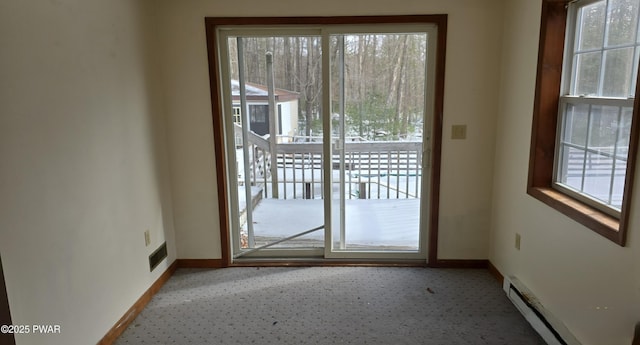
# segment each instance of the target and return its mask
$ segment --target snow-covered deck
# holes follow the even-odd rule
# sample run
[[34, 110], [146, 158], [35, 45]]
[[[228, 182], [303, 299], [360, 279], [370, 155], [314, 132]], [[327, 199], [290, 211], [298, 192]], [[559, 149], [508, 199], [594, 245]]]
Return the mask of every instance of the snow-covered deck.
[[[346, 201], [346, 242], [347, 248], [361, 249], [365, 248], [388, 249], [417, 250], [419, 243], [419, 219], [420, 199], [353, 199]], [[254, 231], [257, 246], [296, 234], [319, 226], [324, 224], [323, 200], [317, 199], [306, 200], [302, 199], [286, 200], [262, 199], [253, 211]], [[301, 246], [303, 245], [320, 247], [324, 246], [324, 230], [317, 231], [299, 238], [295, 241], [282, 243], [279, 247]], [[333, 243], [339, 242], [339, 205], [337, 199], [333, 207]]]

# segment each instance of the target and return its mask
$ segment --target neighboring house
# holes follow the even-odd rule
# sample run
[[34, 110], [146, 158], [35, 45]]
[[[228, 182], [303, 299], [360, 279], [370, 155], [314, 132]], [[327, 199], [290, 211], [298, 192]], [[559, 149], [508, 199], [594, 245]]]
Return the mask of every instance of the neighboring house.
[[[250, 125], [249, 129], [259, 135], [263, 136], [269, 133], [268, 86], [249, 83], [245, 84], [247, 106], [249, 110]], [[277, 121], [276, 128], [278, 136], [290, 137], [296, 134], [298, 129], [298, 104], [299, 94], [295, 92], [279, 89], [275, 89], [275, 98]], [[242, 118], [241, 111], [239, 82], [233, 79], [231, 83], [232, 88], [233, 114], [235, 123], [240, 123]], [[280, 141], [287, 141], [287, 139], [280, 139]]]

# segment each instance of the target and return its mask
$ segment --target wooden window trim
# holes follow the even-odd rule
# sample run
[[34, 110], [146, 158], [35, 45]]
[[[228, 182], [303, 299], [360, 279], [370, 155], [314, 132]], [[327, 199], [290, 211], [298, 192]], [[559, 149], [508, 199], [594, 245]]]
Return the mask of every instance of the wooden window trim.
[[625, 246], [627, 229], [631, 210], [631, 199], [638, 147], [638, 122], [640, 106], [640, 82], [636, 87], [625, 182], [621, 213], [620, 219], [611, 216], [552, 188], [559, 100], [562, 75], [564, 45], [567, 16], [567, 0], [543, 0], [541, 22], [535, 95], [530, 154], [530, 160], [527, 190], [528, 194], [599, 234], [621, 246]]

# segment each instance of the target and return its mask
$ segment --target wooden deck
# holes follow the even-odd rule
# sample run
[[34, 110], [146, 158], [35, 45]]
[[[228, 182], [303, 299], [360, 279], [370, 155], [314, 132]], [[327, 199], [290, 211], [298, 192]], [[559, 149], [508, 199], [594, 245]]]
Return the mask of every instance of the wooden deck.
[[[419, 219], [420, 199], [353, 199], [346, 201], [346, 241], [347, 249], [381, 248], [399, 250], [417, 250], [419, 243]], [[253, 214], [254, 226], [254, 232], [257, 246], [314, 228], [324, 223], [323, 200], [316, 199], [312, 200], [297, 199], [289, 200], [262, 199], [256, 207]], [[281, 247], [298, 247], [303, 246], [324, 247], [324, 230], [317, 231], [278, 246]], [[337, 199], [334, 207], [333, 236], [334, 243], [340, 239], [339, 232], [338, 204]]]

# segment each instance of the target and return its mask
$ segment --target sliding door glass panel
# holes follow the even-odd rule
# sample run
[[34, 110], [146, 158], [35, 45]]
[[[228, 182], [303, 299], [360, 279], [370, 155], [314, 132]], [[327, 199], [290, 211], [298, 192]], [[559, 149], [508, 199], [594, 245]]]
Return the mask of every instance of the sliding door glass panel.
[[388, 33], [331, 34], [329, 38], [330, 60], [330, 122], [332, 162], [331, 215], [331, 253], [374, 253], [402, 257], [402, 253], [423, 255], [425, 251], [421, 229], [421, 203], [429, 199], [424, 197], [425, 171], [425, 138], [430, 131], [426, 98], [428, 32], [398, 32]]
[[321, 38], [316, 35], [257, 34], [222, 30], [226, 44], [221, 51], [228, 59], [227, 68], [223, 70], [223, 81], [226, 85], [225, 110], [226, 131], [229, 166], [229, 183], [232, 194], [230, 198], [234, 257], [283, 256], [283, 250], [292, 250], [294, 256], [321, 255], [324, 246], [322, 170], [321, 59]]

